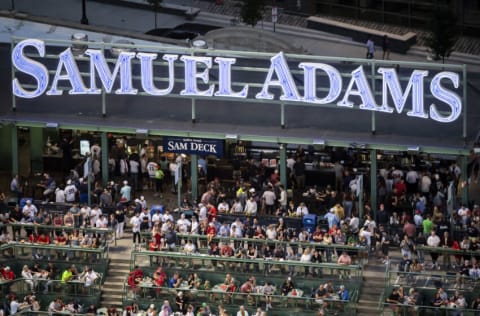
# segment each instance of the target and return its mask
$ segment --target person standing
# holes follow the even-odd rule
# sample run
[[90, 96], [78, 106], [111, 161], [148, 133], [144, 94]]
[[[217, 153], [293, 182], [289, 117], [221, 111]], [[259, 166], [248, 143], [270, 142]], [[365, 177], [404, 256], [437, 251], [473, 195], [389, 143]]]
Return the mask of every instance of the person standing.
[[390, 41], [387, 35], [386, 34], [383, 36], [382, 45], [383, 55], [382, 59], [385, 60], [389, 60], [390, 50]]
[[140, 243], [141, 242], [140, 231], [141, 220], [137, 211], [134, 216], [130, 219], [130, 223], [132, 227], [133, 239], [133, 243], [135, 244], [138, 239], [138, 243]]
[[366, 56], [367, 59], [373, 59], [374, 57], [375, 49], [375, 45], [373, 40], [371, 36], [368, 36], [368, 38], [366, 44], [367, 51]]

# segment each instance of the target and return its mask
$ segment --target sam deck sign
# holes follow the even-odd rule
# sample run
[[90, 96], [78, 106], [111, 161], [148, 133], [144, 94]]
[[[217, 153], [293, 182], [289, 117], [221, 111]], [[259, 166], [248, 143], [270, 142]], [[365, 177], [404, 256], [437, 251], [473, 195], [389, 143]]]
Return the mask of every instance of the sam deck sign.
[[214, 155], [218, 157], [223, 157], [223, 140], [210, 139], [192, 138], [168, 137], [163, 137], [163, 147], [166, 152], [181, 153], [187, 154], [208, 155]]

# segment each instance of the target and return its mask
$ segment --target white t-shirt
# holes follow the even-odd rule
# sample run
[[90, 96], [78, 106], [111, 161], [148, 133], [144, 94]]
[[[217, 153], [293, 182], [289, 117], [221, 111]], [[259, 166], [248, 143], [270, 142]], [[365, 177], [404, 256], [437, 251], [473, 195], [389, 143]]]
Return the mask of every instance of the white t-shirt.
[[149, 162], [147, 165], [147, 171], [150, 178], [155, 178], [155, 174], [158, 167], [158, 164], [154, 162]]
[[65, 192], [63, 190], [59, 189], [55, 191], [56, 197], [55, 199], [56, 203], [64, 203], [65, 201]]
[[65, 199], [67, 202], [71, 202], [75, 201], [75, 196], [77, 191], [78, 191], [75, 185], [71, 184], [66, 186], [64, 191], [65, 195]]
[[130, 172], [134, 174], [138, 174], [139, 172], [139, 165], [140, 165], [138, 161], [132, 160], [130, 160]]
[[139, 232], [140, 230], [141, 219], [137, 216], [133, 216], [130, 220], [130, 224], [132, 225], [132, 232]]

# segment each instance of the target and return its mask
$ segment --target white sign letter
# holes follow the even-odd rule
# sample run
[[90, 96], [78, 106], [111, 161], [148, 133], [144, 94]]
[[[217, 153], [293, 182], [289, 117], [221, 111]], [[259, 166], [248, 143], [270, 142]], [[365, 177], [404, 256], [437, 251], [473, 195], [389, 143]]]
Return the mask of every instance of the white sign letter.
[[[196, 56], [184, 56], [179, 57], [184, 62], [185, 72], [185, 89], [180, 92], [181, 95], [213, 96], [214, 84], [211, 84], [208, 89], [203, 91], [199, 91], [197, 85], [197, 78], [201, 79], [206, 85], [209, 81], [209, 70], [212, 66], [212, 57]], [[203, 72], [197, 74], [197, 63], [203, 63], [206, 67]]]
[[424, 96], [423, 79], [428, 75], [428, 71], [422, 70], [414, 70], [411, 76], [404, 93], [403, 92], [395, 69], [391, 68], [381, 68], [377, 71], [383, 75], [382, 98], [382, 108], [387, 112], [391, 113], [394, 111], [388, 105], [388, 92], [390, 92], [397, 113], [402, 113], [404, 107], [411, 89], [412, 91], [412, 110], [406, 113], [409, 116], [423, 118], [428, 118], [428, 116], [424, 110], [424, 104], [423, 100]]
[[37, 88], [32, 91], [28, 91], [23, 88], [16, 77], [12, 82], [13, 95], [24, 98], [34, 98], [40, 96], [47, 88], [49, 79], [48, 74], [48, 69], [42, 64], [26, 57], [23, 51], [26, 46], [33, 46], [38, 52], [40, 57], [44, 57], [45, 53], [45, 45], [43, 41], [34, 39], [27, 39], [18, 43], [13, 50], [12, 55], [12, 65], [21, 72], [31, 75], [37, 82]]
[[174, 61], [178, 59], [178, 55], [165, 54], [162, 59], [168, 61], [168, 73], [169, 71], [168, 81], [169, 83], [167, 89], [157, 89], [154, 84], [153, 73], [153, 62], [157, 57], [157, 53], [137, 53], [136, 57], [140, 60], [141, 64], [141, 81], [142, 89], [148, 94], [157, 96], [168, 95], [173, 90], [174, 84]]
[[[271, 64], [265, 81], [261, 92], [256, 95], [256, 99], [273, 99], [274, 96], [268, 90], [270, 86], [278, 86], [282, 88], [283, 93], [280, 97], [280, 100], [295, 101], [301, 101], [300, 97], [286, 61], [282, 51], [276, 55], [271, 58]], [[279, 80], [271, 80], [274, 72], [275, 72]]]
[[[84, 84], [78, 68], [73, 55], [70, 48], [68, 48], [59, 55], [59, 62], [57, 68], [57, 70], [50, 89], [46, 94], [49, 95], [63, 95], [63, 90], [57, 90], [58, 80], [69, 80], [72, 88], [68, 93], [72, 95], [79, 94], [87, 94], [86, 88]], [[62, 69], [65, 68], [66, 74], [62, 74]]]
[[[320, 63], [300, 63], [299, 68], [304, 68], [304, 95], [303, 99], [305, 102], [321, 104], [327, 104], [332, 102], [340, 95], [342, 86], [342, 79], [340, 74], [338, 70], [331, 66], [326, 64]], [[316, 93], [316, 69], [320, 69], [326, 72], [329, 80], [329, 90], [327, 96], [322, 99], [318, 99]]]
[[[447, 123], [455, 121], [460, 115], [462, 111], [462, 103], [460, 97], [455, 93], [444, 88], [441, 84], [441, 80], [444, 78], [448, 79], [452, 82], [455, 89], [459, 88], [459, 78], [458, 74], [451, 72], [441, 72], [435, 75], [430, 84], [430, 89], [433, 96], [437, 99], [444, 102], [451, 108], [451, 112], [449, 116], [444, 116], [439, 113], [434, 102], [430, 106], [430, 117], [438, 122]], [[466, 84], [465, 82], [462, 84]]]
[[130, 94], [134, 95], [137, 94], [138, 89], [133, 89], [132, 82], [131, 59], [135, 57], [135, 52], [123, 52], [119, 55], [114, 69], [112, 73], [101, 51], [88, 48], [84, 54], [90, 56], [90, 85], [89, 94], [100, 94], [101, 90], [96, 88], [96, 81], [95, 70], [97, 70], [100, 79], [107, 93], [111, 93], [116, 76], [120, 70], [120, 88], [115, 91], [115, 94]]
[[234, 58], [217, 57], [213, 60], [219, 65], [219, 87], [217, 92], [215, 92], [215, 96], [220, 96], [242, 98], [246, 98], [248, 93], [248, 85], [244, 86], [244, 88], [239, 92], [233, 92], [231, 88], [231, 65], [236, 63], [236, 59]]
[[[349, 95], [357, 95], [361, 97], [362, 102], [359, 107], [362, 109], [371, 110], [379, 110], [376, 104], [369, 85], [362, 66], [360, 66], [353, 71], [352, 72], [352, 77], [348, 86], [345, 92], [343, 99], [337, 103], [338, 106], [353, 107], [353, 102], [349, 101]], [[357, 86], [358, 90], [353, 90], [354, 83]]]

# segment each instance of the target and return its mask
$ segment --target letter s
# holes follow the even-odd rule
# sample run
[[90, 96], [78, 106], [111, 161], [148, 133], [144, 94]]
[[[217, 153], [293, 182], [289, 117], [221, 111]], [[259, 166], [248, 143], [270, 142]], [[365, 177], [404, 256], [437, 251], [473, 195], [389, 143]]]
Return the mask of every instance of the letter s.
[[18, 43], [12, 51], [12, 64], [19, 71], [31, 75], [37, 81], [37, 85], [36, 89], [32, 91], [28, 91], [23, 88], [16, 77], [12, 82], [12, 91], [15, 96], [26, 98], [34, 98], [39, 96], [44, 93], [47, 88], [49, 79], [47, 68], [42, 64], [29, 58], [24, 55], [24, 48], [28, 46], [32, 46], [37, 49], [40, 57], [44, 57], [45, 53], [45, 45], [43, 41], [35, 39], [27, 39]]
[[459, 75], [455, 73], [451, 72], [441, 72], [433, 77], [430, 85], [430, 89], [433, 96], [440, 101], [444, 102], [451, 110], [450, 115], [446, 116], [442, 115], [438, 110], [435, 104], [433, 102], [430, 106], [430, 117], [434, 120], [443, 123], [447, 123], [455, 121], [460, 115], [462, 111], [462, 102], [460, 97], [454, 92], [448, 90], [444, 88], [441, 84], [441, 80], [445, 78], [451, 81], [456, 90], [459, 86]]

